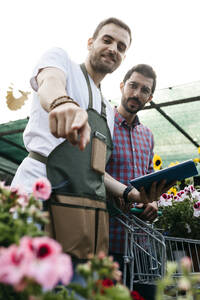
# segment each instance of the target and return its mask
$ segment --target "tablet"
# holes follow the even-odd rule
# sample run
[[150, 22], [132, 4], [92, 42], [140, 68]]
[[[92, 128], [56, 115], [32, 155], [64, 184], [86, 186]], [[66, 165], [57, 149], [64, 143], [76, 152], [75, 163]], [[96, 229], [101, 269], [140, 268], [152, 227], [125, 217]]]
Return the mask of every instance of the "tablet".
[[165, 179], [167, 180], [166, 185], [172, 182], [173, 181], [180, 181], [186, 178], [194, 176], [198, 174], [198, 172], [195, 164], [192, 159], [178, 164], [161, 170], [160, 170], [153, 173], [142, 176], [131, 180], [130, 183], [132, 185], [137, 189], [139, 190], [143, 185], [145, 189], [148, 192], [153, 182], [159, 182]]

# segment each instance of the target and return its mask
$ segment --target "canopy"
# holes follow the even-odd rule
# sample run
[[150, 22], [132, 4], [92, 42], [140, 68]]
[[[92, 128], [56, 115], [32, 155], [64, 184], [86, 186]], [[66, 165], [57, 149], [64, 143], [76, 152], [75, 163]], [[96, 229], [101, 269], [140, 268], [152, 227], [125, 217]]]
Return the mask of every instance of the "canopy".
[[23, 139], [23, 132], [26, 126], [28, 119], [24, 119], [20, 120], [14, 121], [4, 124], [0, 124], [0, 179], [8, 181], [12, 178], [15, 173], [18, 166], [27, 154], [27, 152], [24, 146]]

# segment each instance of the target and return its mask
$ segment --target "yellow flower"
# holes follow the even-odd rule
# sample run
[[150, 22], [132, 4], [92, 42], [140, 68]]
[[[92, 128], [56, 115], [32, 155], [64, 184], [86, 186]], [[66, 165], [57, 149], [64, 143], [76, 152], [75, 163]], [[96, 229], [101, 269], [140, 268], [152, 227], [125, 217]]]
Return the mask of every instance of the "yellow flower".
[[196, 163], [200, 163], [200, 158], [195, 158], [193, 159], [194, 163], [198, 164]]
[[156, 154], [155, 154], [153, 158], [153, 164], [154, 170], [160, 170], [162, 165], [162, 160], [160, 156]]
[[200, 147], [198, 147], [198, 154], [200, 154]]
[[171, 162], [168, 167], [171, 167], [180, 163], [177, 161], [175, 162]]
[[167, 193], [169, 194], [173, 194], [175, 197], [177, 193], [177, 189], [174, 187], [173, 187], [169, 189]]

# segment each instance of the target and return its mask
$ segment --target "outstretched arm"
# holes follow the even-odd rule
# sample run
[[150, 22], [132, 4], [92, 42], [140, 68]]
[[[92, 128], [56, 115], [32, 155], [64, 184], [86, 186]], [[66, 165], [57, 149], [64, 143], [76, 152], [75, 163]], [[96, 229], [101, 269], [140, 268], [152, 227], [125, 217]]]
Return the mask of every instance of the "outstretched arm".
[[[66, 80], [65, 75], [63, 71], [57, 68], [52, 67], [48, 67], [43, 69], [37, 76], [38, 87], [38, 93], [41, 105], [49, 114], [49, 124], [50, 130], [53, 135], [58, 138], [60, 137], [65, 138], [74, 145], [78, 145], [81, 150], [83, 150], [89, 142], [90, 138], [90, 127], [88, 123], [88, 116], [86, 111], [78, 106], [77, 103], [69, 102], [65, 102], [67, 94], [65, 88], [66, 84]], [[59, 103], [64, 102], [52, 108], [52, 103], [59, 98]]]

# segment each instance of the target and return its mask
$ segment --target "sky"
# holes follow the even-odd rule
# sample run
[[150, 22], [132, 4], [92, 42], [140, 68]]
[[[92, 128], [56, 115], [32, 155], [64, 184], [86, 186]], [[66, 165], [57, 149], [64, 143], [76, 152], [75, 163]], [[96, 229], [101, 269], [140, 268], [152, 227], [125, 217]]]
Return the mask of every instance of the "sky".
[[119, 18], [128, 24], [132, 31], [133, 42], [121, 66], [112, 74], [107, 75], [102, 84], [103, 95], [109, 99], [120, 99], [120, 92], [119, 85], [128, 69], [139, 63], [146, 63], [152, 66], [157, 74], [157, 89], [160, 89], [200, 80], [200, 19], [199, 15], [200, 7], [200, 0], [102, 0], [98, 1], [92, 0], [0, 0], [0, 34], [1, 38], [0, 57], [0, 124], [13, 120], [25, 118], [29, 115], [31, 94], [22, 109], [15, 111], [10, 111], [6, 104], [6, 93], [11, 83], [13, 84], [15, 97], [19, 96], [18, 89], [25, 91], [32, 91], [29, 82], [33, 68], [42, 54], [51, 47], [59, 47], [64, 48], [72, 59], [78, 63], [82, 63], [87, 55], [87, 39], [91, 37], [96, 26], [104, 19], [112, 16]]

